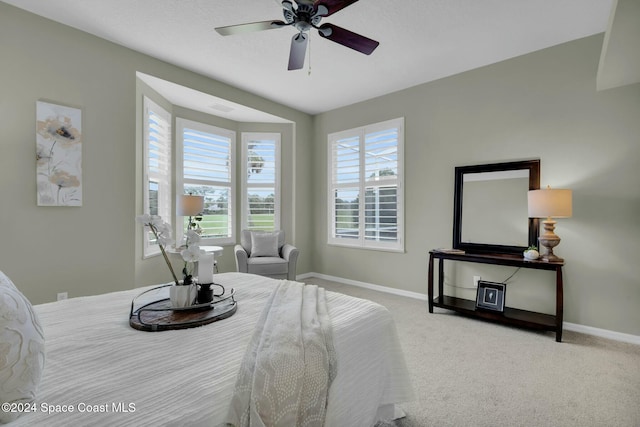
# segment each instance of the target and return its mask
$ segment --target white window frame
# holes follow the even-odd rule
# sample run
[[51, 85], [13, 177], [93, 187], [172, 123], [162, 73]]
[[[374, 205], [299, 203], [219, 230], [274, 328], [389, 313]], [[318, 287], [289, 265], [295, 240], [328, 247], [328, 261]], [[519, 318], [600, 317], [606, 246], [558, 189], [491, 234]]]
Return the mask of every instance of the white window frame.
[[280, 230], [281, 182], [281, 133], [252, 132], [243, 132], [241, 137], [242, 141], [241, 178], [241, 196], [242, 200], [241, 207], [241, 226], [243, 230], [249, 229], [248, 219], [249, 215], [248, 186], [249, 188], [247, 164], [248, 166], [249, 145], [252, 141], [259, 140], [270, 140], [274, 141], [275, 151], [275, 183], [253, 183], [249, 186], [253, 188], [274, 188], [274, 230], [264, 230], [267, 231]]
[[[158, 183], [158, 213], [166, 223], [171, 223], [171, 208], [172, 194], [171, 187], [172, 176], [171, 172], [172, 168], [172, 163], [171, 152], [172, 146], [171, 113], [166, 110], [145, 96], [143, 98], [143, 214], [150, 214], [150, 202], [149, 204], [150, 189], [149, 182], [152, 181]], [[149, 167], [151, 146], [150, 137], [152, 130], [149, 123], [149, 115], [151, 111], [160, 118], [166, 122], [167, 129], [164, 133], [166, 138], [163, 142], [164, 153], [160, 154], [165, 157], [163, 166], [162, 164], [159, 172], [152, 172]], [[151, 235], [147, 227], [142, 227], [143, 231], [143, 258], [148, 258], [160, 254], [160, 249], [158, 245], [151, 242], [150, 237]]]
[[[176, 199], [185, 194], [184, 187], [185, 184], [207, 185], [229, 188], [228, 213], [228, 218], [229, 236], [220, 238], [203, 238], [200, 243], [202, 245], [215, 245], [234, 244], [236, 241], [235, 209], [236, 205], [236, 132], [234, 131], [199, 122], [178, 117], [176, 123]], [[184, 152], [184, 144], [183, 137], [185, 128], [188, 128], [228, 138], [230, 139], [230, 157], [229, 161], [230, 175], [230, 182], [206, 180], [185, 179], [183, 170]], [[182, 218], [178, 216], [176, 211], [176, 217], [181, 219], [176, 221], [176, 242], [182, 242], [184, 234]]]
[[[381, 250], [397, 252], [404, 252], [404, 118], [398, 118], [383, 122], [338, 132], [328, 134], [328, 150], [327, 165], [328, 191], [327, 195], [328, 245], [355, 247], [362, 249]], [[397, 185], [397, 241], [393, 242], [378, 241], [365, 238], [365, 204], [366, 187], [379, 187], [390, 183]], [[371, 133], [393, 128], [397, 128], [398, 135], [397, 146], [397, 175], [392, 178], [377, 179], [373, 180], [366, 177], [365, 156], [365, 136]], [[358, 226], [358, 238], [341, 238], [336, 235], [335, 212], [335, 190], [357, 188], [359, 193]], [[340, 183], [335, 182], [334, 177], [336, 162], [333, 149], [336, 143], [347, 138], [358, 138], [359, 154], [358, 182]]]

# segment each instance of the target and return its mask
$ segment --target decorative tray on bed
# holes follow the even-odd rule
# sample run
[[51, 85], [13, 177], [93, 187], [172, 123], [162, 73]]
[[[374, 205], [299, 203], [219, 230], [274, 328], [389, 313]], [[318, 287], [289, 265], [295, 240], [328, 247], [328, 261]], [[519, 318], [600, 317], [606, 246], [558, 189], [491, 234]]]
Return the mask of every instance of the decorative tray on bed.
[[169, 284], [150, 289], [142, 293], [133, 299], [131, 306], [129, 322], [132, 328], [144, 331], [159, 331], [191, 328], [208, 324], [231, 316], [237, 311], [237, 302], [235, 298], [235, 288], [226, 293], [224, 287], [217, 285], [222, 289], [222, 293], [218, 295], [214, 294], [212, 301], [202, 304], [195, 304], [189, 307], [177, 308], [172, 307], [168, 294]]

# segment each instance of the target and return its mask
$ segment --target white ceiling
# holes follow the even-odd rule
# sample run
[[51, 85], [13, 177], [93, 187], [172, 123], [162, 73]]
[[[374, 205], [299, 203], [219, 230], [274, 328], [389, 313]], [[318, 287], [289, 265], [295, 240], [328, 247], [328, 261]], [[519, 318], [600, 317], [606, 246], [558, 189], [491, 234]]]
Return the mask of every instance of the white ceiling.
[[[379, 48], [368, 56], [321, 38], [313, 29], [310, 48], [303, 70], [287, 71], [290, 41], [295, 31], [292, 27], [224, 37], [213, 31], [215, 27], [282, 18], [282, 9], [277, 0], [135, 0], [3, 0], [4, 2], [234, 86], [310, 114], [319, 113], [497, 62], [551, 46], [606, 31], [613, 0], [361, 0], [323, 20], [379, 41]], [[210, 114], [223, 115], [212, 111], [210, 106], [226, 100], [210, 98], [203, 101]], [[181, 94], [168, 92], [171, 97]]]

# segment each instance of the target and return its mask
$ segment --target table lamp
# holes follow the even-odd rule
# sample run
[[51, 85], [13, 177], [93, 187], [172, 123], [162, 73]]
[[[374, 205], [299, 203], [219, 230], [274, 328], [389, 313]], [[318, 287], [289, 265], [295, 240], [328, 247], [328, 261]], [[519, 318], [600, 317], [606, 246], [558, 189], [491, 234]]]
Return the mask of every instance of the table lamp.
[[532, 218], [545, 218], [543, 221], [545, 233], [538, 238], [540, 245], [546, 248], [547, 252], [542, 257], [543, 261], [562, 262], [563, 259], [553, 254], [553, 248], [557, 246], [561, 239], [554, 232], [556, 222], [551, 218], [567, 218], [572, 216], [572, 191], [567, 189], [551, 189], [548, 185], [546, 189], [532, 190], [528, 192], [528, 216]]
[[193, 221], [193, 217], [201, 215], [204, 209], [204, 196], [200, 196], [188, 194], [184, 194], [186, 195], [181, 195], [180, 200], [178, 206], [178, 215], [183, 216], [189, 216], [187, 230], [197, 228], [197, 224]]

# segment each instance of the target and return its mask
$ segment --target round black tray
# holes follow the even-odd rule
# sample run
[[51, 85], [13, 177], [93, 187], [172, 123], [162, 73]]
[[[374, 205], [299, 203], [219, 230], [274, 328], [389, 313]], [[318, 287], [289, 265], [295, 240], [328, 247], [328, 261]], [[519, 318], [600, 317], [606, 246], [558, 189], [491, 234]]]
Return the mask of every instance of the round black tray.
[[131, 327], [138, 330], [147, 331], [159, 331], [192, 328], [208, 324], [231, 316], [237, 311], [237, 301], [235, 301], [235, 288], [225, 294], [213, 296], [213, 301], [202, 304], [197, 304], [183, 308], [173, 308], [168, 297], [152, 301], [134, 309], [136, 301], [140, 296], [148, 292], [154, 291], [170, 285], [165, 285], [144, 292], [136, 297], [132, 302], [129, 321]]

